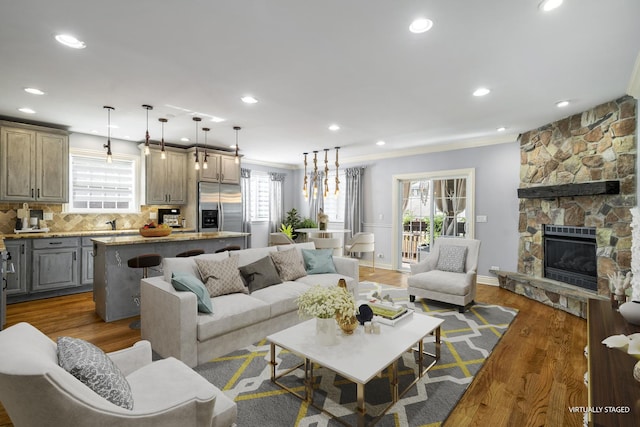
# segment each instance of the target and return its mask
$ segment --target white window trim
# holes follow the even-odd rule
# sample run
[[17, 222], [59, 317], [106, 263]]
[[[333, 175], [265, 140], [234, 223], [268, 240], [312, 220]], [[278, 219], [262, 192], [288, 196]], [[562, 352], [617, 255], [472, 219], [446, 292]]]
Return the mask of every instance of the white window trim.
[[[115, 160], [133, 161], [134, 165], [134, 180], [133, 187], [134, 195], [133, 206], [131, 210], [107, 209], [103, 209], [98, 212], [79, 209], [73, 209], [71, 203], [66, 203], [62, 205], [62, 213], [81, 214], [106, 214], [110, 213], [131, 214], [136, 214], [141, 213], [140, 204], [141, 197], [140, 159], [140, 155], [126, 154], [113, 154], [112, 157]], [[71, 178], [71, 156], [104, 157], [106, 163], [106, 151], [77, 148], [70, 147], [69, 152], [69, 174]], [[72, 196], [72, 179], [69, 180], [69, 195]]]

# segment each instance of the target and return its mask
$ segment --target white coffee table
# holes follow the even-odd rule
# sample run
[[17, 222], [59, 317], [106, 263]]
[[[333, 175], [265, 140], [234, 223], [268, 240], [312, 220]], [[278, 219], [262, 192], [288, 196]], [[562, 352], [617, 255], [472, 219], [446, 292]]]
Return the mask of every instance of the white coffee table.
[[[365, 385], [389, 366], [391, 370], [392, 402], [379, 414], [375, 415], [372, 424], [376, 422], [414, 385], [419, 381], [422, 377], [440, 358], [440, 327], [444, 320], [415, 312], [411, 317], [405, 319], [394, 326], [381, 325], [381, 334], [365, 334], [361, 325], [353, 335], [344, 335], [338, 330], [338, 344], [324, 347], [316, 342], [315, 319], [309, 320], [266, 337], [270, 343], [271, 359], [271, 379], [274, 383], [320, 410], [334, 417], [334, 415], [313, 403], [313, 363], [317, 364], [333, 371], [357, 385], [357, 402], [358, 426], [365, 426]], [[402, 391], [398, 391], [398, 361], [402, 354], [410, 350], [417, 352], [418, 374], [415, 380]], [[300, 364], [276, 375], [276, 345], [300, 356], [304, 361]], [[278, 381], [282, 377], [301, 367], [303, 367], [305, 375], [305, 391], [302, 395]], [[423, 341], [426, 336], [431, 334], [435, 335], [435, 354], [424, 352]], [[433, 359], [428, 366], [424, 366], [425, 354]]]

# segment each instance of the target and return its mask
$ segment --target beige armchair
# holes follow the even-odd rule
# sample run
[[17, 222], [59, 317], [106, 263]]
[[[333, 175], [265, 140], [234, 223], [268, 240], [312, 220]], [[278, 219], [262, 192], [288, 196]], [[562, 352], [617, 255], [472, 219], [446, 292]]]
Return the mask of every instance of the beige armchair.
[[140, 341], [131, 347], [108, 355], [125, 377], [131, 388], [134, 404], [131, 410], [116, 405], [99, 395], [59, 365], [56, 343], [30, 324], [19, 323], [0, 332], [0, 401], [6, 410], [14, 426], [110, 426], [152, 427], [161, 426], [231, 426], [235, 424], [237, 416], [236, 404], [200, 375], [175, 358], [169, 358], [153, 362], [149, 341]]
[[269, 240], [269, 246], [283, 245], [290, 244], [294, 244], [295, 242], [285, 234], [281, 232], [273, 232], [275, 233], [270, 233]]
[[480, 240], [453, 238], [445, 238], [441, 237], [436, 240], [430, 253], [421, 263], [411, 265], [411, 275], [408, 279], [408, 291], [411, 301], [415, 301], [415, 297], [425, 298], [457, 305], [460, 313], [464, 312], [474, 301], [476, 293], [476, 281], [480, 244]]
[[357, 253], [361, 253], [372, 252], [372, 267], [375, 272], [375, 237], [374, 233], [368, 232], [357, 232], [345, 245], [345, 250], [348, 254]]

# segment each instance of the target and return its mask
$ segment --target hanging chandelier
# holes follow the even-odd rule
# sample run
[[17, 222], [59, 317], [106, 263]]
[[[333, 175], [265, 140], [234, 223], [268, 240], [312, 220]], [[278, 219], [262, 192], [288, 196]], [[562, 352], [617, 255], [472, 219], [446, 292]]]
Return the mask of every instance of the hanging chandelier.
[[195, 141], [194, 166], [195, 170], [200, 170], [199, 154], [198, 149], [198, 124], [201, 120], [201, 118], [199, 117], [194, 117], [192, 118], [195, 123]]
[[208, 169], [208, 155], [206, 147], [207, 147], [207, 135], [210, 129], [211, 128], [205, 127], [202, 128], [203, 132], [204, 130], [204, 135], [205, 139], [204, 146], [203, 165], [202, 164], [203, 169]]
[[238, 131], [242, 128], [238, 126], [234, 126], [233, 129], [235, 130], [236, 134], [235, 154], [235, 159], [234, 157], [235, 164], [239, 164], [239, 154], [238, 135]]
[[107, 138], [107, 143], [102, 146], [107, 149], [107, 155], [106, 159], [107, 163], [112, 163], [112, 153], [111, 149], [110, 132], [111, 128], [110, 119], [110, 114], [112, 110], [115, 110], [115, 108], [110, 106], [103, 106], [104, 109], [107, 109], [108, 115], [108, 124], [107, 129], [108, 127]]
[[158, 119], [161, 123], [161, 136], [161, 152], [160, 150], [161, 159], [166, 159], [166, 154], [164, 138], [164, 124], [169, 120], [165, 118], [160, 118]]
[[314, 155], [314, 159], [313, 160], [314, 164], [313, 179], [313, 198], [317, 200], [318, 188], [317, 182], [318, 180], [318, 176], [317, 159], [317, 155], [318, 151], [313, 151]]
[[307, 199], [308, 201], [308, 191], [307, 184], [308, 186], [307, 166], [307, 157], [308, 153], [306, 151], [304, 154], [303, 152], [304, 158], [304, 168], [303, 189], [303, 195], [306, 201]]
[[325, 198], [327, 197], [329, 192], [328, 179], [329, 174], [328, 159], [328, 153], [329, 149], [324, 149], [325, 154], [324, 161], [325, 166], [324, 171], [324, 190], [323, 195]]
[[146, 109], [146, 132], [145, 137], [144, 154], [149, 156], [150, 152], [150, 142], [149, 144], [150, 137], [148, 128], [149, 110], [153, 109], [152, 105], [147, 105], [145, 104], [141, 106]]
[[339, 161], [338, 154], [340, 147], [335, 147], [336, 154], [335, 161], [336, 172], [335, 179], [335, 190], [334, 194], [336, 198], [338, 197], [339, 193], [339, 186], [340, 182], [339, 177]]

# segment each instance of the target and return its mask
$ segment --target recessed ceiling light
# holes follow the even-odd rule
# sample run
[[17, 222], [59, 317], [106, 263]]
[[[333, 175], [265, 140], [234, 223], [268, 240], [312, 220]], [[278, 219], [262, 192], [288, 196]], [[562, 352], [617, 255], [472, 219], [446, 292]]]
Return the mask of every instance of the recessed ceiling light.
[[327, 128], [332, 131], [336, 131], [340, 130], [340, 126], [336, 124], [332, 124]]
[[473, 92], [473, 96], [480, 97], [484, 96], [490, 93], [490, 90], [486, 88], [482, 87], [477, 89]]
[[82, 49], [86, 47], [86, 44], [82, 41], [73, 36], [65, 34], [59, 34], [55, 36], [56, 41], [68, 47], [76, 49]]
[[97, 134], [99, 132], [95, 129], [91, 130], [91, 133]]
[[130, 139], [132, 138], [128, 135], [126, 135], [122, 138], [126, 139]]
[[34, 114], [37, 112], [32, 109], [27, 107], [21, 107], [23, 108], [19, 108], [18, 111], [29, 114]]
[[497, 130], [499, 132], [503, 132], [507, 129], [504, 127], [498, 127]]
[[543, 0], [539, 5], [539, 9], [545, 12], [547, 12], [555, 9], [559, 7], [563, 2], [563, 0]]
[[117, 129], [119, 128], [119, 126], [115, 124], [111, 124], [107, 126], [108, 128]]
[[24, 91], [31, 94], [38, 95], [43, 95], [46, 93], [41, 90], [36, 88], [26, 87], [28, 88], [24, 88]]
[[385, 141], [381, 140], [380, 140], [376, 142], [376, 145], [381, 146], [385, 145], [386, 143]]
[[429, 19], [425, 18], [419, 18], [417, 19], [416, 19], [410, 24], [409, 29], [412, 33], [417, 33], [415, 34], [423, 33], [429, 31], [432, 27], [434, 22]]
[[565, 101], [560, 101], [556, 103], [556, 106], [560, 108], [561, 108], [565, 107], [569, 105], [569, 101]]
[[240, 99], [245, 103], [250, 104], [254, 104], [258, 102], [258, 101], [255, 97], [248, 95], [246, 96], [244, 96]]
[[180, 140], [183, 142], [189, 142], [190, 140], [190, 139], [186, 137], [182, 137]]
[[226, 119], [219, 117], [215, 116], [211, 116], [211, 122], [220, 123], [220, 122], [224, 122]]

